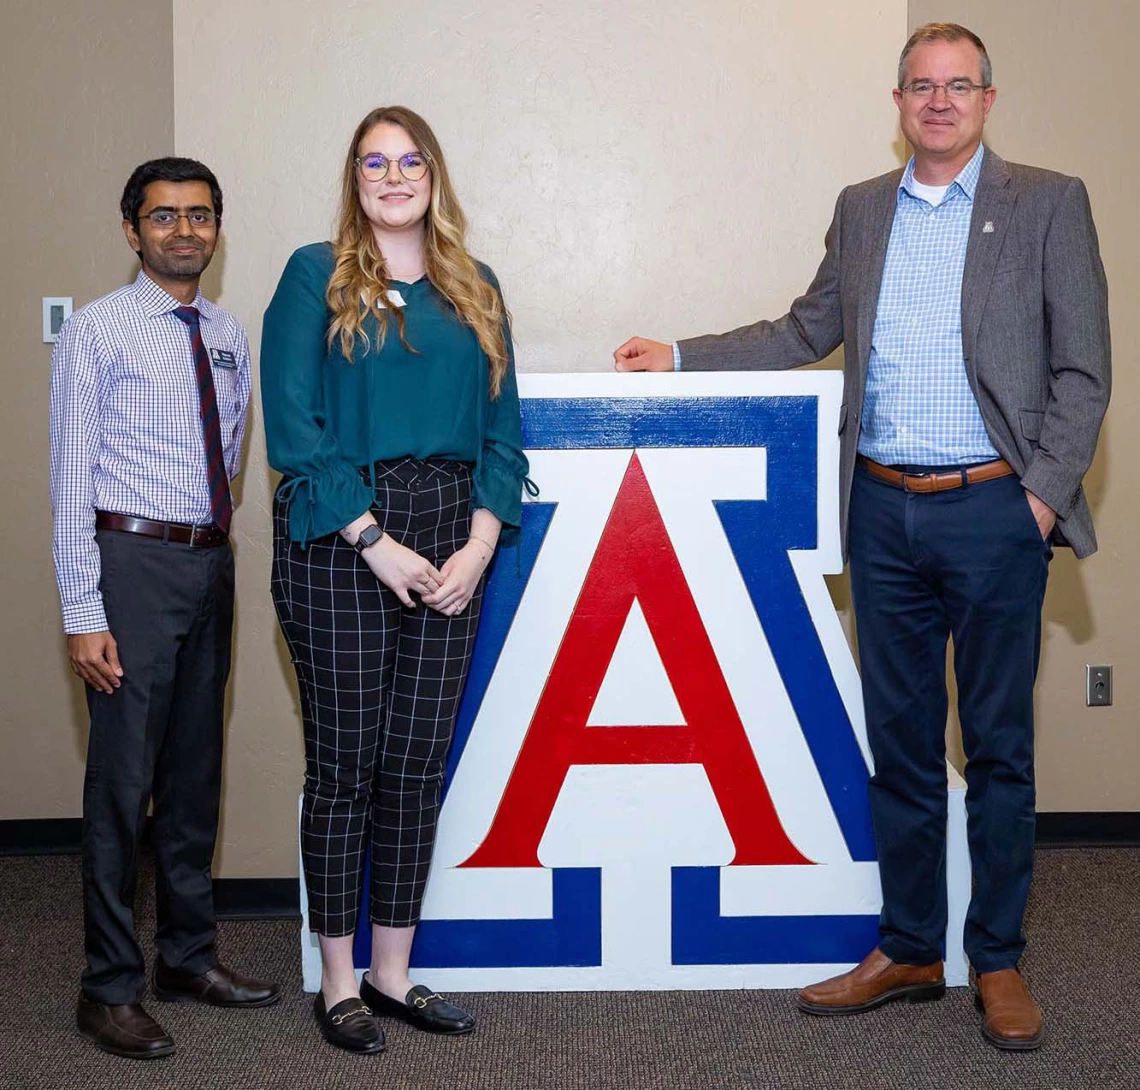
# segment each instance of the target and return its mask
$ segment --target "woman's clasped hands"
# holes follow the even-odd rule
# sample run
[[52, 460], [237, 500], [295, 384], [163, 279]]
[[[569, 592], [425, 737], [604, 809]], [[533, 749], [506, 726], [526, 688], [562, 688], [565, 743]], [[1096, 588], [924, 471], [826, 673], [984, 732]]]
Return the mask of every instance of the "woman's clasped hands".
[[416, 604], [411, 594], [419, 595], [424, 604], [447, 616], [452, 616], [462, 612], [473, 595], [493, 552], [484, 544], [473, 538], [455, 553], [438, 569], [422, 556], [385, 534], [377, 543], [364, 549], [361, 554], [376, 578], [395, 593], [406, 607], [415, 608]]
[[423, 597], [424, 603], [448, 617], [461, 613], [473, 596], [479, 581], [491, 558], [492, 550], [477, 538], [471, 538], [464, 546], [445, 561], [441, 569], [442, 579], [434, 590]]

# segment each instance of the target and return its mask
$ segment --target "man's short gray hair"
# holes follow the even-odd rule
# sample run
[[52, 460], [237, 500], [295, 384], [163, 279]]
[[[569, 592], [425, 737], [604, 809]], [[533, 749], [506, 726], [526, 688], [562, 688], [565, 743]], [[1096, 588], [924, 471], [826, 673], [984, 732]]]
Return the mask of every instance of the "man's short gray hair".
[[975, 33], [956, 23], [935, 23], [927, 23], [915, 30], [906, 43], [899, 58], [897, 78], [899, 88], [903, 87], [906, 77], [908, 56], [916, 45], [939, 41], [952, 42], [967, 40], [977, 48], [980, 53], [982, 85], [988, 88], [992, 83], [992, 69], [990, 60], [983, 42]]

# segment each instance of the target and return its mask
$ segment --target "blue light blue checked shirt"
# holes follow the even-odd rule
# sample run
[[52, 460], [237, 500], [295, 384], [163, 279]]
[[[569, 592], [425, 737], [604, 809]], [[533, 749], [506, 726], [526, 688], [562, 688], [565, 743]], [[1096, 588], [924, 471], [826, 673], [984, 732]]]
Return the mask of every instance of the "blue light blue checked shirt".
[[[100, 589], [100, 554], [94, 538], [96, 509], [158, 520], [193, 524], [210, 522], [210, 497], [196, 371], [186, 325], [171, 313], [179, 302], [141, 272], [135, 282], [85, 306], [64, 323], [53, 353], [50, 404], [50, 475], [53, 518], [53, 552], [66, 634], [102, 631], [108, 627]], [[250, 361], [246, 334], [235, 318], [199, 294], [192, 304], [200, 310], [202, 336], [207, 349], [232, 354], [233, 367], [213, 354], [212, 376], [218, 402], [225, 462], [231, 483], [237, 475], [250, 391]]]
[[[858, 449], [862, 455], [880, 463], [934, 466], [971, 464], [1001, 457], [991, 444], [967, 378], [961, 340], [961, 287], [975, 191], [985, 148], [981, 146], [947, 190], [941, 203], [935, 207], [914, 192], [914, 158], [908, 163], [898, 189], [897, 207], [887, 251], [872, 340]], [[679, 346], [673, 343], [674, 371], [682, 370]]]
[[858, 451], [866, 457], [884, 464], [959, 465], [999, 458], [989, 439], [974, 395], [969, 385], [962, 352], [961, 287], [975, 192], [984, 152], [982, 145], [947, 190], [941, 203], [934, 207], [914, 192], [914, 158], [908, 164], [899, 185], [896, 211], [885, 261], [870, 352]]

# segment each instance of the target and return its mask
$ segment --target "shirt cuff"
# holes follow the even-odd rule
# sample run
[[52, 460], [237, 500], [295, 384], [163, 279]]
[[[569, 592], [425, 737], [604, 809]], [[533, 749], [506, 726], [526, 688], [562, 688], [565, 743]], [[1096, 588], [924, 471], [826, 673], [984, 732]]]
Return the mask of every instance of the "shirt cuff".
[[526, 459], [520, 454], [507, 460], [497, 450], [486, 450], [474, 474], [472, 501], [472, 510], [485, 508], [495, 515], [506, 528], [518, 527], [521, 523], [521, 499], [526, 475], [529, 469]]
[[108, 624], [101, 594], [96, 599], [64, 604], [62, 611], [63, 626], [66, 636], [108, 631]]
[[356, 468], [345, 462], [339, 461], [312, 475], [284, 479], [278, 487], [277, 498], [288, 505], [290, 540], [303, 546], [318, 539], [337, 532], [377, 504], [373, 493]]
[[681, 371], [681, 358], [679, 346], [677, 342], [672, 342], [673, 364], [673, 369], [675, 373]]

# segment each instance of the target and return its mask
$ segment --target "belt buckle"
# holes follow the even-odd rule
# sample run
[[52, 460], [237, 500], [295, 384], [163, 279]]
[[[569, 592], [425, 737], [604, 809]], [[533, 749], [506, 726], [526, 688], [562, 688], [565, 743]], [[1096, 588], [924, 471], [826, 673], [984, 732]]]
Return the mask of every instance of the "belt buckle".
[[904, 472], [901, 474], [902, 480], [902, 486], [905, 493], [918, 492], [918, 490], [911, 489], [908, 482], [910, 479], [921, 480], [926, 480], [933, 476], [929, 473], [908, 473]]
[[206, 529], [199, 524], [191, 524], [188, 545], [192, 548], [197, 547], [197, 539], [200, 530]]

